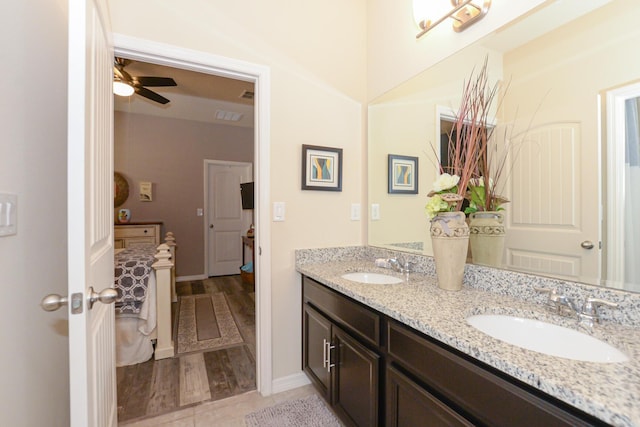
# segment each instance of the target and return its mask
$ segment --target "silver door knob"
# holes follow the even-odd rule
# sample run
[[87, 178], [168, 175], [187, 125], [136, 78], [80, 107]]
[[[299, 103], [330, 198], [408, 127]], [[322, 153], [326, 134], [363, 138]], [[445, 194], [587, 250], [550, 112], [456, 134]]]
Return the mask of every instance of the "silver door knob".
[[68, 298], [61, 296], [57, 294], [52, 294], [45, 296], [41, 302], [41, 307], [46, 311], [55, 311], [59, 309], [59, 308], [68, 304]]
[[585, 249], [593, 249], [594, 245], [594, 243], [590, 241], [586, 240], [581, 243], [581, 247]]
[[102, 303], [107, 304], [114, 303], [116, 299], [118, 294], [116, 289], [110, 288], [106, 288], [102, 290], [102, 291], [98, 293], [94, 291], [93, 287], [90, 287], [89, 289], [87, 301], [90, 309], [92, 308], [94, 303], [98, 301]]

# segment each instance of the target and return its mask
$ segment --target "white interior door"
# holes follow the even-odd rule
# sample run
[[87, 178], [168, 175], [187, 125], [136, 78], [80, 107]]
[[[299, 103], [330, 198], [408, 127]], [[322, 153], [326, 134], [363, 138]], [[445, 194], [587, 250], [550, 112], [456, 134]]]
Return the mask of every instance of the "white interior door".
[[242, 209], [240, 187], [240, 183], [251, 182], [252, 178], [252, 166], [248, 163], [224, 162], [208, 162], [207, 167], [207, 196], [208, 204], [207, 208], [208, 276], [214, 276], [239, 274], [239, 269], [242, 265], [242, 256], [244, 245], [241, 238], [250, 227], [252, 211], [246, 211]]
[[68, 290], [69, 294], [70, 404], [71, 427], [117, 426], [117, 414], [115, 360], [114, 309], [112, 304], [96, 303], [91, 310], [88, 300], [90, 286], [98, 292], [113, 287], [113, 141], [113, 108], [112, 81], [113, 53], [108, 10], [105, 0], [71, 0], [69, 5], [68, 160]]
[[507, 225], [505, 248], [506, 252], [506, 264], [509, 268], [562, 278], [592, 283], [599, 277], [600, 258], [599, 235], [599, 212], [593, 207], [598, 195], [597, 147], [590, 146], [582, 139], [580, 122], [564, 122], [540, 125], [528, 131], [522, 142], [510, 146], [515, 152], [510, 153], [509, 165], [513, 165], [509, 178], [508, 194], [512, 202], [506, 205]]

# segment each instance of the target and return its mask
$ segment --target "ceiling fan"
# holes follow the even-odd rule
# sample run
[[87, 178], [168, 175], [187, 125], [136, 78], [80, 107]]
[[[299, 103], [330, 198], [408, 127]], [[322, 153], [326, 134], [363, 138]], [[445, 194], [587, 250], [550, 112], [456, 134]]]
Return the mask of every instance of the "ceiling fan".
[[130, 60], [116, 57], [114, 63], [114, 85], [118, 84], [123, 84], [130, 87], [128, 94], [123, 96], [129, 96], [134, 93], [161, 104], [168, 104], [170, 100], [145, 87], [158, 87], [177, 86], [174, 79], [166, 77], [154, 77], [144, 76], [136, 77], [132, 76], [124, 70], [125, 66], [132, 62]]

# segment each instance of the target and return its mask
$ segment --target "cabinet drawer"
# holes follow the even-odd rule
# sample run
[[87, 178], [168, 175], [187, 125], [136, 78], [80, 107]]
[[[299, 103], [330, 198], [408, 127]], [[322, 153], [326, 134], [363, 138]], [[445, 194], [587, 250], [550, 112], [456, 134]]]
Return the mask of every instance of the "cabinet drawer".
[[558, 406], [561, 402], [551, 403], [528, 391], [524, 388], [495, 375], [484, 368], [467, 360], [397, 323], [390, 320], [387, 327], [388, 339], [388, 354], [437, 394], [470, 415], [483, 425], [500, 426], [579, 426], [600, 425], [599, 422], [586, 414], [575, 415]]
[[352, 332], [365, 341], [376, 346], [380, 345], [380, 316], [363, 306], [332, 290], [303, 275], [303, 295], [304, 301], [312, 305], [322, 312], [342, 327]]
[[134, 227], [116, 227], [116, 234], [117, 238], [143, 237], [148, 237], [155, 238], [155, 227], [147, 227], [138, 226]]

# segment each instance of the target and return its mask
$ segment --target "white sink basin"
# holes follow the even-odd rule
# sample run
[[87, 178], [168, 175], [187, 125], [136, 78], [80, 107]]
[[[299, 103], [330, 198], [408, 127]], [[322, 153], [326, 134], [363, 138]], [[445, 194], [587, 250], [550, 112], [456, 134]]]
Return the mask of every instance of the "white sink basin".
[[404, 281], [402, 279], [392, 276], [378, 273], [356, 272], [342, 275], [341, 277], [348, 280], [361, 283], [372, 284], [394, 284], [401, 283]]
[[486, 314], [467, 317], [467, 322], [475, 328], [495, 338], [526, 349], [554, 356], [581, 361], [605, 363], [615, 363], [629, 360], [627, 356], [612, 346], [598, 339], [575, 330], [536, 320], [503, 315]]

